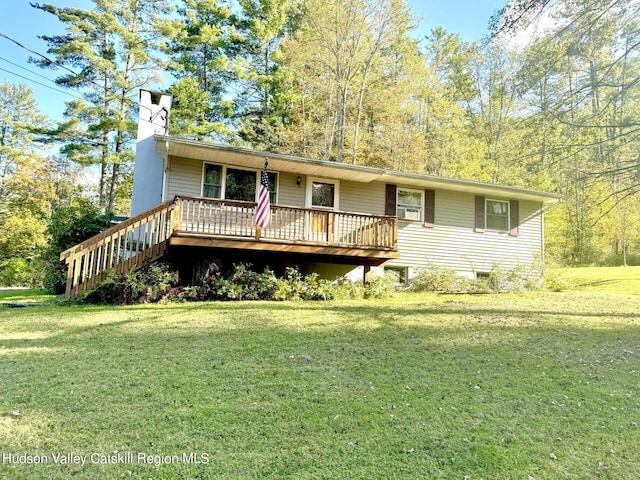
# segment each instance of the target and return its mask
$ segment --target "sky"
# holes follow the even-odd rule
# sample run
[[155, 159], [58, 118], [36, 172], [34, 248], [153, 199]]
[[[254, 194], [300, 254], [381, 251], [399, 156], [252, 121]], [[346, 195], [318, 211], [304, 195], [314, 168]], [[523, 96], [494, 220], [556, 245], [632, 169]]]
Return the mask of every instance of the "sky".
[[[0, 20], [0, 82], [23, 83], [32, 89], [40, 110], [54, 120], [61, 120], [64, 109], [64, 102], [79, 96], [77, 92], [63, 89], [51, 81], [56, 75], [55, 71], [43, 70], [28, 62], [28, 58], [34, 54], [15, 44], [14, 40], [27, 48], [46, 55], [47, 45], [37, 37], [42, 34], [51, 35], [64, 33], [62, 24], [52, 15], [30, 6], [29, 2], [34, 0], [0, 0], [5, 4]], [[422, 38], [434, 28], [440, 26], [450, 32], [459, 34], [464, 41], [479, 40], [488, 33], [488, 26], [491, 16], [507, 2], [507, 0], [407, 0], [412, 11], [418, 20], [418, 26], [414, 34], [418, 38]], [[89, 0], [44, 0], [40, 3], [50, 3], [60, 7], [90, 8], [93, 3]], [[10, 37], [14, 42], [4, 37]]]

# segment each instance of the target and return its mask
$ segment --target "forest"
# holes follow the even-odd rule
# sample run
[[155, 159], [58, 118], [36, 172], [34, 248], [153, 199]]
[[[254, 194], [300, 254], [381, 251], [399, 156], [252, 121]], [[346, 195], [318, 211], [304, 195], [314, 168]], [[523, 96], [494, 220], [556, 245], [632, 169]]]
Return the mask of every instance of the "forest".
[[[0, 83], [0, 285], [46, 285], [46, 275], [62, 245], [107, 224], [111, 215], [129, 215], [139, 88], [153, 88], [173, 95], [170, 135], [333, 161], [504, 184], [560, 193], [564, 201], [545, 212], [546, 262], [555, 265], [640, 265], [640, 2], [636, 0], [512, 0], [493, 16], [486, 38], [470, 43], [440, 27], [421, 39], [412, 34], [418, 22], [405, 0], [92, 0], [91, 10], [45, 4], [30, 4], [63, 26], [64, 34], [39, 34], [49, 48], [29, 61], [55, 75], [57, 86], [76, 94], [67, 104], [62, 122], [53, 122], [41, 112], [28, 86], [18, 83]], [[75, 221], [76, 231], [69, 233], [67, 226]]]

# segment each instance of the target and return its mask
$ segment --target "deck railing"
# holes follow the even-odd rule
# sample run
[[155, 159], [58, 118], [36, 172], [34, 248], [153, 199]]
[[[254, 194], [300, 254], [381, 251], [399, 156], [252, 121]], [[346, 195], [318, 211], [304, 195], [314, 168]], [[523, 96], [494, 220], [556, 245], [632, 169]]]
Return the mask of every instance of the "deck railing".
[[255, 202], [187, 197], [176, 197], [137, 215], [63, 252], [59, 258], [67, 263], [68, 272], [65, 297], [74, 297], [105, 279], [109, 271], [123, 273], [141, 268], [164, 256], [168, 250], [170, 239], [173, 235], [183, 235], [253, 239], [266, 242], [314, 244], [363, 248], [396, 250], [397, 244], [397, 221], [395, 217], [391, 217], [274, 205], [271, 206], [271, 219], [269, 227], [263, 231], [255, 226]]
[[255, 202], [247, 202], [231, 200], [181, 197], [176, 199], [176, 208], [181, 212], [176, 233], [187, 234], [250, 238], [291, 243], [316, 243], [328, 245], [383, 249], [395, 249], [397, 243], [396, 218], [392, 217], [355, 213], [275, 205], [271, 205], [271, 220], [268, 228], [259, 233], [255, 224]]

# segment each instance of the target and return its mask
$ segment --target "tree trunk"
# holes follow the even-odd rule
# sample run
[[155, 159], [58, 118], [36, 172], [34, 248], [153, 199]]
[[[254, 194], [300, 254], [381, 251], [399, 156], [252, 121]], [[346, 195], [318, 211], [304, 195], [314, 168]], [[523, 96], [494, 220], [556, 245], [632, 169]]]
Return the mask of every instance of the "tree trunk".
[[343, 162], [345, 137], [348, 90], [348, 85], [345, 79], [345, 84], [339, 88], [339, 93], [337, 113], [337, 150], [336, 161], [341, 163]]
[[354, 128], [354, 134], [352, 150], [352, 164], [357, 164], [357, 150], [358, 146], [360, 125], [362, 113], [363, 103], [366, 87], [367, 80], [371, 69], [371, 61], [369, 61], [366, 66], [362, 81], [360, 87], [359, 97]]

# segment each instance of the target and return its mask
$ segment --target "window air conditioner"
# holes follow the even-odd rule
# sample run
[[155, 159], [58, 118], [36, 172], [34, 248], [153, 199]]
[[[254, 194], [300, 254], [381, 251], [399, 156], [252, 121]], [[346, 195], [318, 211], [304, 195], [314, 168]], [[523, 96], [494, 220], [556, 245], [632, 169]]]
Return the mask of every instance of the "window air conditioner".
[[407, 220], [420, 221], [420, 210], [413, 208], [397, 207], [397, 215], [399, 219], [403, 220]]

